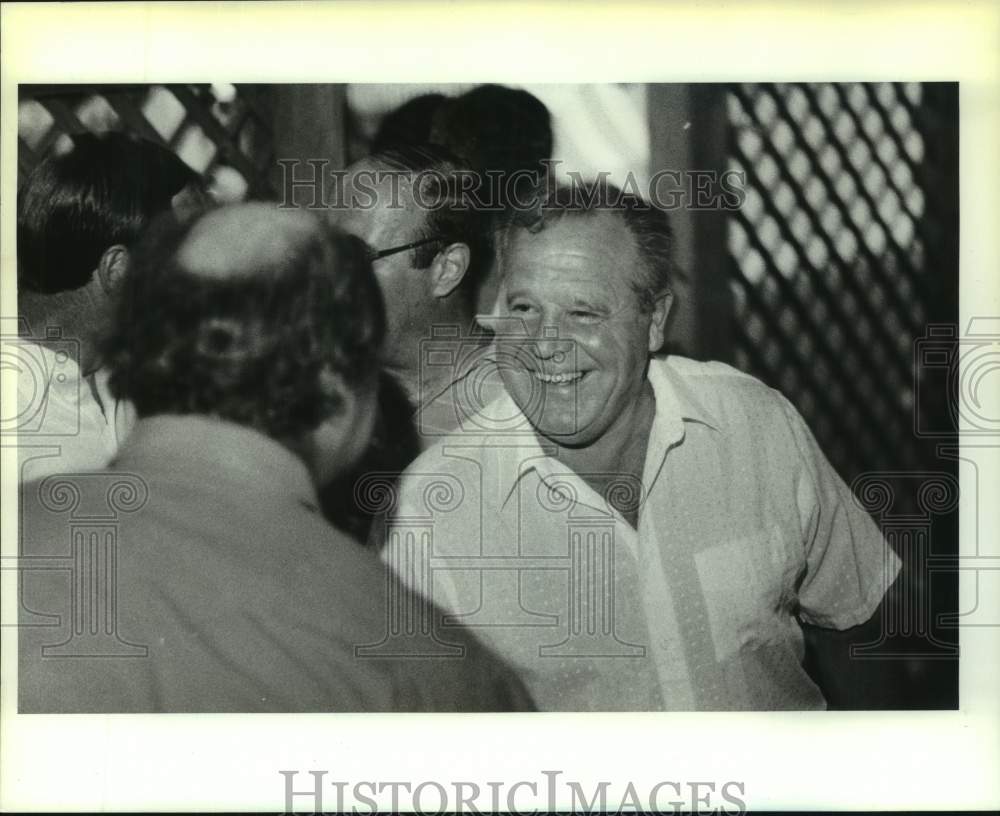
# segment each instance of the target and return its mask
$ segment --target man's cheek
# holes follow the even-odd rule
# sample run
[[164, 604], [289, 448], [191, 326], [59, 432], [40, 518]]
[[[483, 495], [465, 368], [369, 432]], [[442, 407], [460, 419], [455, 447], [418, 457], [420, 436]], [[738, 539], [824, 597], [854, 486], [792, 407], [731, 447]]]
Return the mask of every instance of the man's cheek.
[[574, 335], [572, 344], [570, 348], [570, 354], [574, 355], [577, 363], [582, 363], [591, 360], [598, 363], [606, 361], [610, 344], [607, 332], [600, 329], [588, 332], [581, 332]]

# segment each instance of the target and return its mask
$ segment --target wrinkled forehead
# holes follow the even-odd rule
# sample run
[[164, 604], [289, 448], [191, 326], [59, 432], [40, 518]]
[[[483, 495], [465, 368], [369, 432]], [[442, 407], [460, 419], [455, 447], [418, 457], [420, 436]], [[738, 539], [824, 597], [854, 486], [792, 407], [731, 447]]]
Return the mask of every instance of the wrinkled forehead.
[[516, 285], [527, 278], [537, 279], [541, 277], [553, 282], [559, 281], [591, 286], [603, 286], [614, 289], [633, 283], [640, 259], [635, 240], [620, 218], [611, 213], [570, 213], [548, 222], [537, 232], [516, 228], [509, 233], [501, 261], [501, 272], [506, 285]]

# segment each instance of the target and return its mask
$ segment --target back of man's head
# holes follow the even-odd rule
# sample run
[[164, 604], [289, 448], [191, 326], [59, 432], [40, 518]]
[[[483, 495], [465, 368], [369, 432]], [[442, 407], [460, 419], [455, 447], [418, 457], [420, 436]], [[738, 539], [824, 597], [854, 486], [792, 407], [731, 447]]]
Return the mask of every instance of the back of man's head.
[[[486, 83], [440, 105], [435, 112], [430, 140], [447, 148], [467, 162], [479, 173], [500, 173], [505, 179], [499, 195], [505, 206], [511, 206], [530, 186], [532, 178], [541, 179], [545, 172], [544, 162], [552, 157], [553, 139], [551, 115], [546, 105], [528, 91]], [[525, 174], [522, 178], [515, 177], [512, 184], [506, 179], [513, 174]]]
[[153, 216], [170, 209], [174, 196], [199, 183], [199, 176], [169, 149], [124, 133], [113, 132], [102, 135], [74, 134], [69, 152], [48, 154], [31, 172], [18, 193], [18, 286], [23, 291], [52, 294], [81, 288], [88, 283], [104, 252], [113, 245], [130, 246]]
[[446, 97], [439, 93], [429, 93], [412, 98], [384, 116], [371, 142], [371, 151], [376, 152], [395, 147], [428, 143], [435, 113], [446, 102]]
[[123, 283], [114, 329], [104, 348], [115, 396], [132, 400], [140, 418], [162, 413], [207, 415], [248, 426], [279, 440], [300, 439], [338, 411], [347, 389], [371, 387], [384, 331], [382, 301], [363, 243], [306, 212], [277, 210], [273, 205], [245, 204], [216, 209], [185, 223], [167, 215], [154, 224], [133, 255], [134, 272]]

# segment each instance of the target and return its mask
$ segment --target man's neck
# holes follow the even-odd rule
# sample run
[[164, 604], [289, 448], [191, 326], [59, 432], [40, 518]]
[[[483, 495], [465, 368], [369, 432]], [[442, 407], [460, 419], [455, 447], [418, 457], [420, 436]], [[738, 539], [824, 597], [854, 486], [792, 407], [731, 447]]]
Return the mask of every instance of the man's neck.
[[[651, 384], [647, 380], [644, 384], [642, 390], [630, 407], [623, 412], [608, 431], [591, 445], [577, 448], [557, 445], [559, 459], [587, 481], [588, 474], [620, 474], [641, 480], [655, 411], [655, 399]], [[541, 439], [542, 444], [552, 444], [551, 440]]]
[[422, 396], [426, 400], [428, 386], [421, 382], [421, 367], [405, 364], [395, 364], [390, 362], [383, 365], [383, 370], [394, 378], [405, 393], [408, 400], [415, 410], [419, 408]]
[[26, 338], [45, 346], [57, 346], [58, 350], [68, 352], [78, 364], [83, 374], [90, 374], [97, 366], [93, 345], [93, 323], [97, 318], [97, 310], [87, 286], [77, 290], [50, 295], [24, 291], [18, 293], [18, 313], [26, 322], [29, 333]]
[[629, 409], [623, 412], [612, 428], [593, 444], [583, 448], [559, 447], [559, 459], [568, 466], [611, 507], [618, 511], [633, 529], [639, 528], [639, 512], [644, 492], [642, 485], [647, 450], [655, 414], [655, 398], [650, 383], [646, 381], [641, 392]]
[[415, 409], [419, 409], [423, 403], [439, 395], [463, 373], [454, 366], [442, 365], [437, 361], [425, 359], [425, 344], [432, 339], [431, 328], [455, 327], [457, 334], [444, 336], [442, 343], [454, 342], [456, 352], [450, 356], [458, 364], [466, 358], [471, 350], [470, 345], [479, 342], [488, 343], [487, 335], [469, 334], [477, 329], [473, 316], [469, 310], [449, 303], [442, 303], [421, 336], [413, 338], [407, 349], [409, 353], [406, 359], [386, 363], [384, 367], [402, 386]]
[[[393, 376], [405, 392], [414, 409], [418, 410], [425, 404], [439, 396], [464, 373], [455, 366], [428, 364], [426, 360], [422, 366], [419, 360], [409, 365], [386, 363], [383, 370]], [[457, 352], [453, 357], [457, 361], [460, 356]], [[476, 342], [473, 338], [466, 342]]]

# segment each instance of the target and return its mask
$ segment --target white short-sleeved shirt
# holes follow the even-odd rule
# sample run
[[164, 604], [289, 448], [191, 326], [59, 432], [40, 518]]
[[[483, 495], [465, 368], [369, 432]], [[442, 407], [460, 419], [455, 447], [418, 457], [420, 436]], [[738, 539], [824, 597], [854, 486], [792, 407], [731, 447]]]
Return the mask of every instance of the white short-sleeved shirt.
[[130, 403], [113, 399], [107, 386], [108, 372], [102, 369], [85, 378], [73, 356], [64, 351], [17, 338], [8, 342], [17, 344], [15, 357], [18, 361], [18, 411], [16, 421], [19, 455], [19, 481], [26, 482], [57, 473], [79, 472], [103, 468], [113, 457], [135, 422], [135, 412]]
[[[445, 633], [449, 623], [464, 623], [519, 670], [541, 710], [744, 710], [824, 708], [825, 699], [802, 667], [804, 645], [799, 620], [842, 630], [870, 619], [901, 563], [823, 455], [801, 417], [780, 393], [725, 365], [674, 357], [651, 361], [648, 374], [657, 403], [641, 485], [623, 478], [609, 488], [640, 501], [637, 530], [607, 501], [557, 459], [557, 450], [540, 444], [524, 420], [521, 432], [488, 433], [489, 423], [470, 422], [421, 455], [404, 474], [396, 509], [386, 527], [383, 557], [411, 584], [449, 612], [437, 624]], [[516, 416], [517, 407], [505, 393], [488, 410], [491, 416]]]

